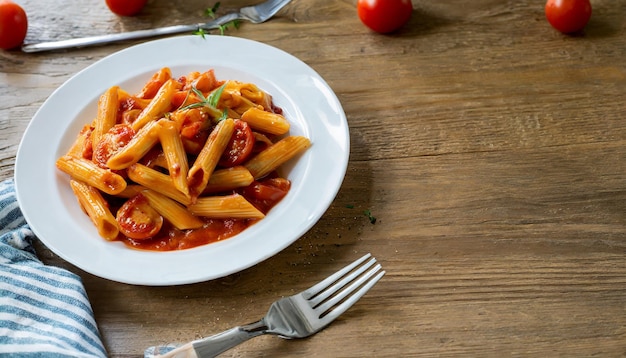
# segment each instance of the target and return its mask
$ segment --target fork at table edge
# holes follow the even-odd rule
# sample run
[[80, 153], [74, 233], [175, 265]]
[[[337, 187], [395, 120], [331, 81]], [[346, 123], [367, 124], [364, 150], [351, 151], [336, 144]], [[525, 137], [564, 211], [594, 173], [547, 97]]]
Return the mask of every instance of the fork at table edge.
[[190, 342], [155, 358], [205, 358], [214, 357], [252, 338], [265, 334], [271, 334], [278, 335], [283, 338], [304, 338], [319, 332], [354, 304], [378, 282], [385, 273], [370, 253], [362, 257], [314, 286], [298, 294], [281, 299], [273, 303], [265, 317], [257, 322], [233, 328], [212, 336]]

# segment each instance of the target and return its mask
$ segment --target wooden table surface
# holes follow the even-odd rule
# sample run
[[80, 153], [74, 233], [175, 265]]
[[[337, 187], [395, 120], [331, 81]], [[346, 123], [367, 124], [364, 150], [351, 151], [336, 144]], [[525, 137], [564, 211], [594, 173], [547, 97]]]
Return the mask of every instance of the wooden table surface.
[[[583, 34], [568, 37], [553, 30], [545, 20], [542, 0], [413, 0], [414, 13], [408, 25], [394, 35], [378, 35], [363, 26], [356, 15], [355, 0], [294, 0], [271, 21], [257, 26], [246, 22], [225, 34], [259, 41], [291, 53], [316, 70], [335, 91], [344, 108], [350, 128], [351, 150], [346, 178], [333, 204], [311, 230], [282, 252], [253, 267], [219, 280], [174, 287], [147, 287], [122, 284], [92, 276], [68, 264], [39, 243], [39, 256], [47, 263], [68, 268], [82, 276], [107, 350], [112, 357], [140, 357], [146, 347], [157, 344], [182, 343], [261, 318], [272, 301], [306, 288], [364, 253], [372, 252], [388, 273], [366, 296], [328, 328], [307, 340], [289, 341], [269, 336], [259, 337], [223, 354], [227, 357], [496, 356], [623, 356], [626, 352], [626, 66], [626, 0], [593, 0], [593, 17]], [[140, 42], [132, 42], [101, 47], [39, 54], [0, 51], [0, 180], [12, 177], [18, 143], [32, 116], [56, 87], [96, 60]], [[150, 0], [139, 17], [116, 18], [100, 0], [56, 1], [16, 0], [29, 13], [28, 43], [202, 21], [207, 1]], [[243, 0], [222, 0], [219, 14], [249, 4]], [[368, 209], [377, 220], [373, 224], [365, 213]]]

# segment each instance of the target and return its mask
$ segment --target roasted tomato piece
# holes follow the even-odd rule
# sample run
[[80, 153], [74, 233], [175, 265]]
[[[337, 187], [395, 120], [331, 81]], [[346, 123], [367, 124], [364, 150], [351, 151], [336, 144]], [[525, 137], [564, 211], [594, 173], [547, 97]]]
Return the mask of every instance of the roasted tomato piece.
[[225, 149], [223, 154], [218, 164], [224, 167], [231, 167], [242, 164], [249, 157], [253, 150], [255, 142], [255, 138], [249, 125], [245, 122], [241, 120], [235, 120], [235, 125], [233, 134], [229, 143]]
[[106, 164], [109, 158], [113, 155], [120, 149], [128, 144], [128, 142], [134, 137], [135, 131], [128, 125], [124, 124], [120, 124], [112, 127], [102, 138], [98, 143], [92, 143], [93, 149], [93, 159], [96, 164], [103, 168], [107, 168]]
[[160, 230], [163, 225], [164, 218], [153, 208], [149, 204], [148, 200], [141, 194], [137, 194], [124, 203], [117, 212], [117, 219], [121, 232], [127, 237], [137, 240], [149, 239], [155, 236]]
[[135, 133], [133, 129], [128, 125], [123, 124], [112, 127], [107, 133], [106, 132], [98, 143], [92, 143], [93, 149], [93, 161], [103, 168], [107, 168], [106, 163], [110, 157], [127, 144], [131, 140]]
[[266, 213], [279, 202], [281, 201], [288, 192], [290, 188], [290, 184], [289, 180], [282, 178], [273, 178], [260, 181], [256, 181], [244, 189], [243, 190], [242, 195], [257, 208], [264, 213]]

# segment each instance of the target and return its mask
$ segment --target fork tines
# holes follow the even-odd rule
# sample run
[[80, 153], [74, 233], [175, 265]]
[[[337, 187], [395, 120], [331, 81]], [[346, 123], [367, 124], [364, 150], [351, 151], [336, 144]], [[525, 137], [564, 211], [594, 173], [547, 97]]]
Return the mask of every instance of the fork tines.
[[344, 312], [357, 301], [373, 286], [380, 280], [385, 273], [372, 255], [368, 253], [359, 259], [317, 284], [303, 292], [303, 297], [308, 300], [311, 306], [315, 311], [320, 313], [320, 318], [328, 315], [332, 317], [326, 317], [332, 320]]

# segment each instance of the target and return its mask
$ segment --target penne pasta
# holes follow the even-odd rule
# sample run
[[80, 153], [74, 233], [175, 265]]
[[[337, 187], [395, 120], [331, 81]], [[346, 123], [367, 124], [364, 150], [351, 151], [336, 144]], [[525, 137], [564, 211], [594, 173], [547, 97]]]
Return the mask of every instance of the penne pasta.
[[91, 134], [91, 141], [94, 146], [100, 142], [105, 133], [115, 125], [117, 121], [117, 111], [119, 107], [118, 94], [119, 86], [113, 86], [108, 89], [100, 98], [98, 101], [98, 112], [93, 123], [93, 131]]
[[121, 105], [123, 102], [126, 106], [130, 105], [133, 109], [141, 111], [142, 110], [149, 105], [152, 99], [148, 98], [144, 98], [132, 95], [126, 91], [118, 87], [118, 99]]
[[251, 83], [235, 81], [230, 81], [229, 86], [226, 88], [231, 92], [235, 92], [245, 99], [246, 103], [252, 103], [256, 106], [261, 106], [265, 111], [270, 111], [272, 106], [271, 107], [272, 100], [271, 96], [264, 91], [258, 88], [255, 84]]
[[284, 163], [302, 152], [309, 147], [311, 144], [308, 138], [301, 136], [290, 136], [282, 139], [257, 155], [246, 163], [245, 166], [248, 169], [255, 179], [263, 178], [270, 173], [275, 170]]
[[234, 120], [229, 118], [219, 122], [211, 133], [200, 153], [196, 159], [188, 174], [188, 181], [191, 195], [196, 196], [203, 192], [208, 182], [211, 175], [232, 135], [234, 128]]
[[112, 86], [102, 95], [98, 101], [98, 114], [97, 114], [93, 124], [93, 131], [91, 134], [91, 143], [94, 148], [100, 141], [106, 132], [107, 132], [117, 123], [117, 111], [119, 107], [118, 96], [118, 86]]
[[177, 189], [170, 176], [148, 167], [137, 163], [131, 166], [127, 172], [130, 179], [135, 182], [146, 188], [149, 188], [160, 193], [185, 205], [188, 205], [191, 201], [190, 197], [184, 194]]
[[247, 110], [242, 114], [241, 119], [246, 122], [255, 130], [275, 135], [282, 135], [288, 132], [290, 128], [289, 122], [281, 115], [265, 111], [257, 107], [254, 107]]
[[99, 235], [108, 240], [114, 240], [118, 237], [119, 229], [117, 222], [115, 218], [108, 208], [108, 204], [97, 189], [85, 183], [75, 180], [70, 180], [70, 185], [81, 206], [85, 211], [98, 230]]
[[196, 202], [188, 206], [189, 209], [194, 215], [217, 219], [224, 218], [253, 219], [262, 219], [265, 215], [255, 207], [242, 196], [238, 194], [233, 194], [226, 196], [212, 196], [199, 198]]
[[186, 196], [190, 195], [187, 180], [187, 176], [189, 169], [187, 159], [187, 155], [184, 149], [182, 140], [178, 129], [175, 122], [168, 120], [159, 121], [160, 127], [159, 134], [159, 138], [167, 164], [170, 178], [171, 177], [175, 187]]
[[193, 87], [205, 93], [211, 91], [219, 86], [219, 85], [214, 73], [214, 70], [209, 70], [202, 73], [196, 72], [192, 72], [188, 77], [189, 83], [183, 88], [187, 90]]
[[242, 166], [237, 166], [229, 168], [214, 171], [210, 178], [208, 183], [203, 193], [204, 194], [223, 192], [247, 186], [251, 184], [254, 180], [254, 178], [246, 168]]
[[129, 199], [140, 193], [147, 188], [141, 185], [132, 184], [134, 185], [127, 185], [127, 187], [121, 192], [117, 194], [116, 193], [116, 197]]
[[65, 155], [56, 161], [57, 168], [69, 175], [74, 179], [90, 185], [108, 194], [115, 195], [121, 192], [126, 188], [127, 184], [123, 177], [109, 170], [100, 167], [91, 160]]
[[154, 121], [143, 127], [136, 133], [129, 143], [109, 158], [106, 164], [110, 169], [119, 170], [127, 168], [133, 164], [136, 163], [154, 147], [159, 142], [159, 122]]
[[169, 79], [163, 84], [150, 103], [146, 108], [144, 108], [135, 121], [131, 125], [135, 131], [139, 131], [144, 126], [150, 122], [158, 119], [166, 112], [170, 109], [172, 98], [180, 85], [175, 79]]
[[90, 125], [85, 125], [81, 130], [79, 134], [70, 149], [68, 150], [67, 155], [84, 158], [92, 158], [93, 150], [91, 143], [91, 135], [93, 131], [93, 127]]
[[116, 124], [119, 105], [118, 98], [118, 86], [112, 86], [99, 98], [98, 105], [97, 115], [93, 125], [94, 128], [91, 137], [93, 147], [98, 143], [99, 143], [105, 133]]
[[255, 103], [244, 97], [238, 92], [234, 91], [229, 91], [226, 89], [223, 94], [221, 100], [221, 104], [237, 114], [238, 118], [243, 113], [250, 108], [254, 108], [256, 105]]
[[248, 99], [258, 105], [262, 107], [267, 111], [272, 110], [272, 97], [268, 94], [252, 84], [246, 84], [249, 86], [242, 87], [241, 92], [242, 96]]
[[172, 74], [170, 68], [166, 67], [163, 67], [153, 74], [153, 75], [148, 82], [146, 82], [142, 89], [137, 95], [138, 98], [147, 99], [153, 98], [165, 82], [172, 78]]
[[236, 235], [264, 217], [290, 190], [291, 182], [278, 174], [280, 166], [312, 145], [306, 137], [289, 136], [290, 124], [279, 109], [272, 104], [272, 97], [254, 84], [232, 80], [218, 81], [213, 70], [189, 72], [186, 76], [173, 77], [169, 68], [164, 67], [154, 73], [137, 94], [131, 94], [118, 86], [108, 87], [99, 98], [96, 117], [83, 127], [68, 151], [56, 161], [56, 167], [70, 177], [70, 185], [82, 208], [105, 240], [118, 240], [135, 249], [154, 250], [180, 250], [206, 244]]
[[202, 227], [204, 223], [202, 220], [195, 216], [181, 204], [170, 198], [164, 195], [148, 189], [141, 192], [147, 198], [150, 205], [153, 208], [179, 230], [193, 229]]

